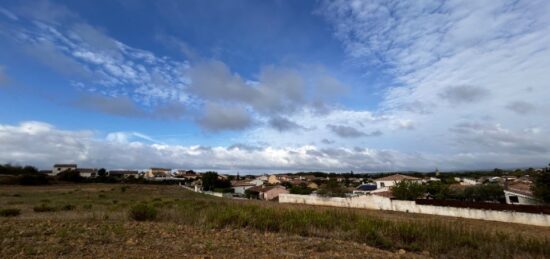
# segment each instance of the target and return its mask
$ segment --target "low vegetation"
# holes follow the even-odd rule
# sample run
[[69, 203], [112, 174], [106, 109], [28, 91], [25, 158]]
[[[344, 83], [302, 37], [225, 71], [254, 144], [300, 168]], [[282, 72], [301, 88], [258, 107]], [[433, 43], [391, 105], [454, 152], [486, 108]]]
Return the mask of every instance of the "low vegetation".
[[0, 216], [3, 217], [15, 217], [20, 215], [20, 209], [6, 208], [8, 209], [0, 209]]
[[158, 212], [157, 211], [155, 207], [145, 204], [142, 203], [134, 206], [130, 208], [129, 213], [130, 218], [137, 221], [148, 221], [155, 220], [157, 217]]
[[[124, 240], [142, 234], [112, 229], [112, 233], [98, 236], [89, 231], [100, 226], [118, 224], [155, 224], [156, 228], [167, 226], [186, 226], [221, 233], [227, 230], [245, 230], [250, 233], [273, 233], [284, 235], [321, 238], [329, 242], [342, 242], [362, 244], [393, 252], [403, 249], [421, 256], [427, 254], [437, 257], [515, 258], [528, 257], [550, 257], [550, 228], [501, 223], [497, 224], [481, 221], [402, 213], [338, 208], [315, 207], [252, 201], [243, 201], [218, 198], [191, 192], [175, 186], [135, 185], [121, 193], [120, 186], [100, 184], [77, 185], [30, 187], [9, 187], [0, 191], [0, 207], [16, 202], [12, 207], [20, 210], [21, 215], [7, 221], [0, 221], [0, 227], [4, 229], [16, 222], [23, 232], [25, 227], [30, 229], [39, 222], [59, 222], [59, 227], [46, 230], [31, 230], [37, 233], [47, 233], [53, 231], [59, 235], [70, 236], [75, 232], [86, 233], [95, 238], [92, 243], [105, 242], [100, 240], [113, 235]], [[70, 210], [61, 209], [68, 204], [76, 205]], [[42, 246], [28, 243], [28, 247]], [[74, 242], [68, 238], [61, 242]], [[98, 193], [104, 194], [103, 198], [98, 197]], [[19, 242], [28, 242], [21, 238]], [[46, 204], [45, 199], [51, 201]]]
[[57, 210], [55, 207], [49, 206], [45, 204], [41, 204], [40, 206], [37, 206], [33, 208], [34, 212], [53, 212]]

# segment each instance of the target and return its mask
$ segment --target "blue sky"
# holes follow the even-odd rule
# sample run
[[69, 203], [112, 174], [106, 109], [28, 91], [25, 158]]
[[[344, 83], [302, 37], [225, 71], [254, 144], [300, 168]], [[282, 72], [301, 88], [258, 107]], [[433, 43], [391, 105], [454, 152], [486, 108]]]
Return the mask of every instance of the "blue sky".
[[550, 144], [545, 137], [550, 121], [543, 113], [549, 105], [545, 97], [550, 96], [547, 71], [550, 67], [550, 21], [545, 12], [550, 10], [550, 4], [544, 1], [425, 1], [420, 3], [388, 1], [3, 1], [0, 5], [0, 100], [0, 143], [7, 148], [0, 152], [0, 162], [31, 164], [46, 167], [57, 162], [74, 162], [85, 166], [117, 168], [145, 168], [151, 166], [260, 172], [272, 170], [389, 171], [393, 170], [476, 169], [500, 167], [543, 166], [550, 158]]

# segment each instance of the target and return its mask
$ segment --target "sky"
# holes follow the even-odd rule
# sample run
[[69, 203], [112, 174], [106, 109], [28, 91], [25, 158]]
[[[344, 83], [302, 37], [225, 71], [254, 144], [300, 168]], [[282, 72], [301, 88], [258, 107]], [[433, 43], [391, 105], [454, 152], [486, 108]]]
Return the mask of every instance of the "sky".
[[326, 1], [169, 0], [149, 1], [112, 0], [82, 1], [7, 1], [0, 2], [0, 163], [29, 164], [46, 169], [57, 163], [76, 163], [81, 167], [94, 167], [138, 169], [156, 167], [255, 173], [293, 171], [373, 172], [398, 171], [470, 170], [545, 166], [550, 160], [550, 38], [550, 0], [405, 1], [346, 0]]

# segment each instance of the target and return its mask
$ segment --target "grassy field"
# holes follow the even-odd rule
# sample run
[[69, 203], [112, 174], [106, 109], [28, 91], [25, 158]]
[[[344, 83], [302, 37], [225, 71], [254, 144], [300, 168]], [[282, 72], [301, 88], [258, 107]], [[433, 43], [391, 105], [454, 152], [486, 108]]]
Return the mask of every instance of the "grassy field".
[[[9, 257], [16, 256], [42, 255], [48, 257], [66, 256], [71, 257], [122, 257], [171, 257], [208, 255], [215, 257], [271, 257], [280, 254], [284, 257], [385, 257], [398, 256], [414, 257], [539, 258], [550, 257], [550, 228], [404, 213], [290, 205], [267, 202], [223, 199], [190, 192], [175, 186], [87, 184], [83, 185], [60, 185], [40, 187], [0, 186], [0, 209], [20, 209], [20, 215], [13, 217], [0, 217], [1, 254]], [[143, 203], [159, 212], [153, 221], [137, 222], [129, 217], [130, 208]]]

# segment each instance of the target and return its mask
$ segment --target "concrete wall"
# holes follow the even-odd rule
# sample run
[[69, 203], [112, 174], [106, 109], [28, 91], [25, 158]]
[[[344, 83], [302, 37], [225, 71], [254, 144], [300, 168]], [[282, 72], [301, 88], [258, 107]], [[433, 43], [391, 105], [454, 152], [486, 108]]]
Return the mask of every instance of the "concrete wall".
[[328, 206], [382, 210], [389, 210], [394, 211], [416, 213], [467, 218], [524, 224], [542, 226], [550, 226], [550, 215], [518, 212], [488, 210], [464, 208], [450, 207], [427, 205], [419, 205], [412, 201], [392, 200], [388, 198], [375, 195], [368, 195], [346, 198], [331, 198], [305, 195], [285, 194], [279, 194], [279, 203], [289, 203]]

